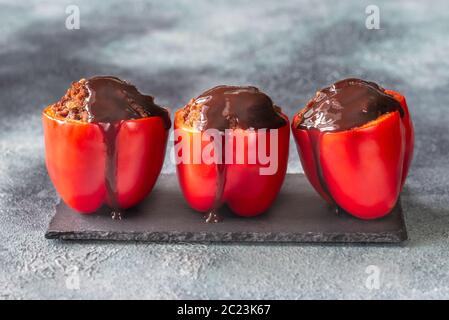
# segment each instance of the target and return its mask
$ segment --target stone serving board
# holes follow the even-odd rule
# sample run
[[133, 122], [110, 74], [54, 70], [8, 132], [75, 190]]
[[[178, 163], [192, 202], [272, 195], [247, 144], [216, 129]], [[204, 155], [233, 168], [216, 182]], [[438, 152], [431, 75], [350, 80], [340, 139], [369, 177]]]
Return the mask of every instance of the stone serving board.
[[399, 243], [407, 239], [407, 233], [400, 202], [388, 216], [377, 220], [365, 221], [357, 219], [345, 213], [336, 213], [316, 194], [303, 174], [288, 174], [279, 196], [270, 210], [260, 216], [252, 218], [242, 218], [234, 215], [226, 208], [222, 209], [223, 222], [214, 224], [204, 222], [201, 214], [189, 208], [183, 198], [175, 175], [161, 175], [153, 192], [142, 204], [126, 212], [122, 220], [113, 220], [106, 209], [92, 215], [80, 215], [69, 208], [62, 202], [58, 205], [54, 216], [45, 235], [49, 239], [76, 240], [101, 240], [167, 242], [205, 242], [280, 243], [284, 242], [291, 243]]

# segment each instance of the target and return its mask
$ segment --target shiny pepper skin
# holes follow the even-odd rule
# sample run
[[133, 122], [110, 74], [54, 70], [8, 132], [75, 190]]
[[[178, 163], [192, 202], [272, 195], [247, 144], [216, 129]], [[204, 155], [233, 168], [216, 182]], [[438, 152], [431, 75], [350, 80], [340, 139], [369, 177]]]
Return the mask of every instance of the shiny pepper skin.
[[[259, 162], [252, 164], [248, 160], [248, 140], [245, 138], [244, 157], [246, 161], [242, 164], [236, 163], [235, 159], [236, 151], [236, 145], [234, 142], [234, 163], [225, 165], [225, 183], [223, 192], [219, 200], [221, 204], [226, 204], [236, 215], [247, 217], [256, 216], [266, 211], [273, 203], [281, 187], [285, 177], [288, 162], [290, 127], [287, 117], [283, 114], [286, 124], [278, 129], [277, 170], [275, 174], [261, 175], [259, 169], [265, 166]], [[209, 164], [203, 162], [199, 163], [177, 163], [177, 174], [181, 189], [188, 204], [195, 210], [201, 212], [207, 212], [213, 208], [217, 191], [218, 172], [216, 163]], [[174, 128], [182, 131], [181, 136], [189, 139], [182, 138], [175, 142], [175, 148], [193, 150], [193, 142], [196, 136], [203, 134], [185, 127], [179, 111], [175, 115]], [[245, 136], [249, 138], [260, 139], [258, 130], [252, 131], [248, 130], [234, 129], [233, 134], [223, 139], [230, 139], [234, 136]], [[201, 146], [202, 152], [209, 142], [205, 141]], [[268, 144], [272, 142], [268, 138]]]
[[141, 202], [151, 191], [158, 177], [162, 167], [165, 154], [168, 136], [168, 130], [164, 126], [163, 120], [159, 117], [153, 117], [131, 120], [125, 120], [120, 122], [115, 145], [116, 153], [115, 182], [116, 197], [113, 201], [108, 194], [106, 180], [107, 149], [103, 133], [99, 125], [94, 123], [85, 123], [78, 121], [64, 121], [53, 118], [44, 111], [42, 116], [44, 132], [46, 159], [46, 165], [51, 179], [57, 191], [65, 203], [73, 209], [83, 214], [94, 213], [104, 205], [113, 206], [115, 202], [120, 209], [127, 209]]

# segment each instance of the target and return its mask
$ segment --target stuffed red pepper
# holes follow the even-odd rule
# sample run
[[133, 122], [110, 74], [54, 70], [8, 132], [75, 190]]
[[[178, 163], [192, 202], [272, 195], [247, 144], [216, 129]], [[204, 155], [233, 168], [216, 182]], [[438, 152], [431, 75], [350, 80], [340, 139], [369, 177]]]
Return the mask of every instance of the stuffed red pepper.
[[43, 113], [43, 120], [46, 154], [46, 164], [51, 179], [57, 191], [67, 205], [81, 213], [93, 213], [105, 204], [116, 213], [136, 205], [148, 195], [154, 186], [163, 164], [169, 129], [171, 125], [168, 111], [155, 104], [153, 97], [141, 94], [134, 86], [117, 78], [108, 76], [81, 80], [74, 83], [61, 100], [45, 109]]
[[183, 108], [177, 111], [175, 117], [175, 152], [177, 159], [177, 174], [182, 191], [187, 202], [195, 210], [206, 213], [206, 222], [219, 222], [218, 210], [224, 203], [237, 215], [249, 217], [259, 215], [270, 207], [279, 191], [286, 173], [288, 158], [290, 126], [287, 118], [268, 96], [255, 87], [219, 86], [207, 91], [191, 101]]
[[395, 206], [409, 170], [413, 154], [414, 136], [413, 126], [405, 98], [399, 93], [384, 89], [374, 83], [358, 79], [345, 79], [317, 92], [315, 97], [305, 107], [296, 114], [292, 122], [292, 128], [304, 170], [313, 187], [328, 202], [359, 218], [372, 219], [387, 215]]

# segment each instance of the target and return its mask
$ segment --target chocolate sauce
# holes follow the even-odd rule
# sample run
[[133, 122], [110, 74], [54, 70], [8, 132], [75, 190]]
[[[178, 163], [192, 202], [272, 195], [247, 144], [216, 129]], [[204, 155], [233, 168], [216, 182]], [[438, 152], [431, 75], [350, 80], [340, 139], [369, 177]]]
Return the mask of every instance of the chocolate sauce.
[[196, 98], [192, 103], [202, 105], [200, 121], [196, 125], [196, 129], [202, 131], [211, 128], [221, 130], [236, 128], [247, 129], [252, 128], [256, 129], [263, 128], [272, 129], [279, 128], [285, 125], [286, 121], [279, 113], [278, 109], [273, 103], [269, 96], [259, 90], [258, 88], [250, 86], [227, 86], [221, 85], [208, 90]]
[[86, 109], [88, 113], [88, 121], [96, 123], [110, 123], [119, 122], [123, 120], [137, 119], [146, 117], [157, 116], [162, 118], [166, 129], [169, 129], [171, 125], [170, 118], [167, 110], [155, 104], [152, 96], [141, 94], [136, 87], [115, 77], [109, 76], [99, 76], [87, 80], [86, 86], [89, 92], [89, 96], [86, 105]]
[[[224, 158], [225, 152], [225, 137], [224, 135], [220, 137], [222, 139], [221, 148], [221, 163], [217, 163], [216, 165], [217, 179], [215, 195], [214, 202], [211, 210], [204, 216], [205, 222], [210, 223], [217, 223], [222, 221], [223, 217], [220, 215], [219, 210], [223, 204], [223, 199], [224, 190], [226, 183], [226, 171], [225, 156]], [[215, 150], [218, 150], [218, 148], [221, 145], [217, 143], [215, 145]]]
[[298, 127], [305, 129], [316, 129], [320, 131], [342, 131], [365, 125], [365, 124], [378, 118], [382, 115], [390, 112], [399, 111], [402, 116], [404, 114], [400, 103], [391, 96], [385, 93], [384, 89], [374, 83], [358, 79], [351, 78], [339, 81], [330, 86], [319, 91], [313, 99], [309, 102], [303, 115]]
[[333, 202], [337, 213], [341, 211], [334, 201], [323, 176], [320, 160], [320, 141], [323, 135], [327, 132], [332, 132], [348, 130], [365, 125], [369, 122], [375, 120], [384, 114], [391, 112], [398, 111], [402, 117], [404, 113], [399, 102], [385, 92], [386, 91], [375, 83], [353, 78], [350, 78], [336, 82], [332, 85], [317, 92], [316, 96], [309, 102], [302, 115], [302, 118], [297, 127], [302, 129], [306, 129], [312, 148], [313, 155], [315, 160], [317, 174], [321, 186], [323, 190]]
[[155, 104], [152, 96], [144, 95], [139, 92], [136, 87], [115, 77], [106, 76], [104, 77], [95, 77], [87, 80], [86, 84], [89, 94], [85, 107], [88, 114], [88, 121], [97, 124], [102, 131], [106, 148], [106, 163], [105, 182], [108, 195], [108, 199], [112, 210], [111, 214], [114, 219], [121, 219], [121, 214], [120, 207], [117, 200], [117, 183], [116, 178], [117, 154], [116, 145], [117, 137], [123, 121], [128, 120], [154, 116], [161, 117], [164, 122], [165, 128], [169, 129], [171, 125], [169, 115], [167, 110]]
[[[191, 102], [190, 105], [201, 106], [200, 113], [200, 120], [194, 123], [195, 130], [203, 131], [209, 129], [216, 129], [222, 131], [235, 128], [246, 129], [278, 129], [286, 124], [286, 120], [281, 116], [279, 108], [274, 105], [270, 97], [255, 87], [249, 86], [218, 86], [206, 91]], [[222, 163], [216, 163], [217, 177], [216, 191], [212, 209], [204, 217], [206, 222], [220, 222], [222, 219], [218, 212], [223, 203], [223, 195], [226, 183], [226, 166], [224, 156], [224, 134], [222, 137]], [[219, 144], [216, 144], [216, 151]]]
[[120, 129], [121, 125], [121, 121], [117, 122], [106, 123], [102, 122], [97, 124], [101, 130], [105, 141], [106, 149], [105, 183], [109, 201], [112, 209], [111, 215], [114, 220], [121, 220], [122, 216], [119, 205], [117, 201], [116, 176], [116, 165], [117, 161], [116, 142], [116, 138]]

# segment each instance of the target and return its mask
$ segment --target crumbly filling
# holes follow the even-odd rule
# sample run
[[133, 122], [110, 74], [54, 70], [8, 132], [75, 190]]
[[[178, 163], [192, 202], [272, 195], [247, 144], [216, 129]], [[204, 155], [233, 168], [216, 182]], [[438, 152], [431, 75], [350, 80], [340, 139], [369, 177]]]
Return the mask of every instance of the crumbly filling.
[[205, 120], [206, 119], [202, 119], [203, 111], [203, 104], [197, 103], [196, 103], [195, 99], [191, 99], [187, 105], [183, 108], [182, 112], [182, 116], [184, 124], [188, 127], [192, 128], [196, 128], [200, 122]]
[[59, 101], [54, 104], [49, 107], [54, 115], [54, 116], [72, 120], [76, 120], [86, 122], [89, 120], [89, 115], [85, 107], [87, 98], [88, 98], [89, 94], [86, 84], [87, 80], [83, 79], [77, 82], [73, 82], [71, 86], [66, 93]]

